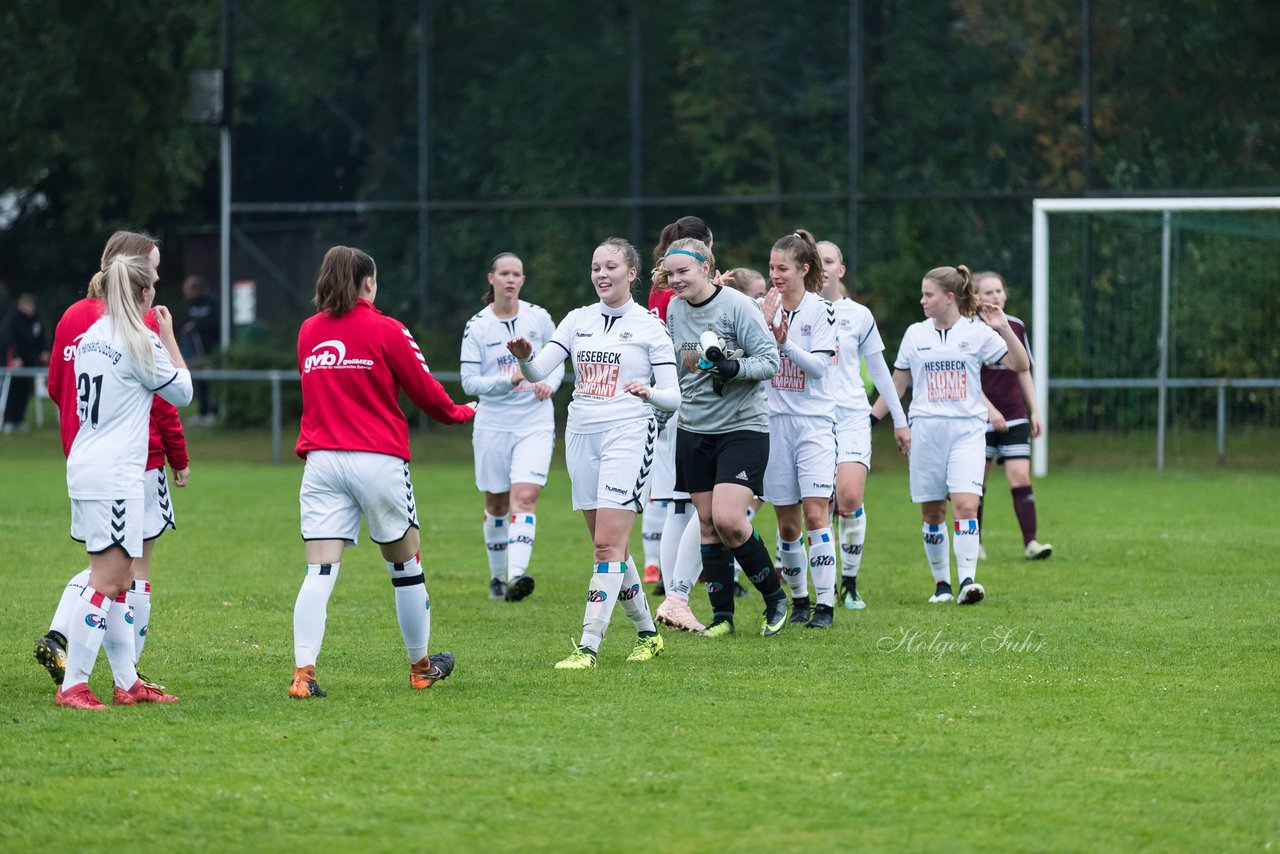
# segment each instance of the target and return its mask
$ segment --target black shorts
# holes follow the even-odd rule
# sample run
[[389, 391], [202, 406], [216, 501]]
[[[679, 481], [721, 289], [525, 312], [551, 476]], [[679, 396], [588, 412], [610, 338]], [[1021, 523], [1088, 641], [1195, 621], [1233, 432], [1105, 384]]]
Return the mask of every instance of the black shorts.
[[769, 433], [741, 430], [718, 434], [699, 434], [679, 428], [676, 440], [676, 490], [692, 494], [711, 491], [718, 483], [732, 483], [748, 487], [755, 496], [763, 492], [763, 479], [769, 456]]
[[1027, 421], [1019, 424], [1011, 425], [1006, 432], [988, 431], [986, 435], [986, 457], [988, 461], [995, 459], [1001, 464], [1008, 459], [1030, 459], [1031, 426]]

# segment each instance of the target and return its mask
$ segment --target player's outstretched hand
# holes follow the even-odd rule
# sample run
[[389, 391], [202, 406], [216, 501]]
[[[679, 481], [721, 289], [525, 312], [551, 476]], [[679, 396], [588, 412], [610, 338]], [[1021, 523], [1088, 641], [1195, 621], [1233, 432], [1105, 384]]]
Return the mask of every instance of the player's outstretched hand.
[[532, 355], [532, 344], [525, 336], [518, 336], [509, 340], [506, 345], [508, 350], [519, 359], [529, 359]]
[[895, 428], [894, 434], [897, 445], [900, 452], [903, 456], [908, 456], [910, 451], [911, 441], [910, 427], [903, 427]]
[[776, 343], [780, 346], [786, 341], [789, 326], [785, 312], [782, 307], [782, 294], [776, 287], [769, 289], [762, 301], [761, 306], [766, 323], [774, 335]]
[[993, 303], [983, 303], [980, 309], [982, 320], [993, 329], [999, 332], [1009, 329], [1007, 317], [1001, 308], [997, 305]]

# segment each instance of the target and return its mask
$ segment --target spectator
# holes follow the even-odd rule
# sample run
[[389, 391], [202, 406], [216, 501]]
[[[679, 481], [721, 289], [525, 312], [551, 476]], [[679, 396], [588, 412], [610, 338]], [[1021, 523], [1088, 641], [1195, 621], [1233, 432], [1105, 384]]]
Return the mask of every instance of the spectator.
[[[182, 288], [187, 307], [187, 319], [181, 328], [181, 343], [183, 355], [191, 369], [209, 368], [219, 345], [220, 319], [217, 301], [210, 295], [203, 278], [197, 275], [191, 275], [184, 280]], [[196, 380], [194, 385], [198, 406], [198, 415], [191, 420], [194, 425], [207, 425], [216, 421], [216, 411], [211, 402], [209, 382], [205, 380]]]
[[[3, 332], [5, 363], [8, 368], [33, 367], [47, 365], [50, 353], [42, 325], [37, 315], [36, 297], [30, 293], [24, 293], [19, 296], [15, 307], [9, 312], [4, 321]], [[13, 377], [9, 384], [8, 396], [5, 400], [2, 429], [4, 433], [28, 430], [25, 415], [28, 403], [34, 391], [34, 377]]]

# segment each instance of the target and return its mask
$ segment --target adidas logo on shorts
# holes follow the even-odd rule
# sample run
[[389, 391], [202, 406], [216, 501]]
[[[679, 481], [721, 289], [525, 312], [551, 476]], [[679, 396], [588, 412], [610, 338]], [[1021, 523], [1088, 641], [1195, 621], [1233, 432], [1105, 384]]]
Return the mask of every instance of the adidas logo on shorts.
[[747, 474], [744, 470], [735, 475], [735, 479], [744, 481], [748, 480]]

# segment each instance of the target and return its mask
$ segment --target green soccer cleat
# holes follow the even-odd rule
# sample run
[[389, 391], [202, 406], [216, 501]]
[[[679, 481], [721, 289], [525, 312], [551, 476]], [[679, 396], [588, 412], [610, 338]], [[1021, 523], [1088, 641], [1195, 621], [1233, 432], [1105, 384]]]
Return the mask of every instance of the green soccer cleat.
[[558, 670], [581, 670], [590, 669], [596, 666], [597, 657], [596, 653], [588, 648], [579, 646], [566, 658], [556, 663], [554, 667]]
[[664, 648], [664, 642], [661, 636], [657, 634], [646, 636], [638, 636], [631, 652], [625, 660], [629, 662], [639, 662], [648, 661], [660, 655]]
[[840, 593], [840, 599], [841, 603], [845, 609], [857, 611], [865, 610], [866, 604], [855, 587], [845, 582], [842, 586]]
[[774, 636], [783, 630], [787, 623], [790, 610], [790, 603], [785, 595], [774, 601], [766, 601], [762, 624], [761, 635], [767, 637]]
[[721, 638], [734, 634], [734, 625], [732, 620], [727, 618], [717, 618], [709, 625], [697, 633], [701, 636], [711, 638]]

